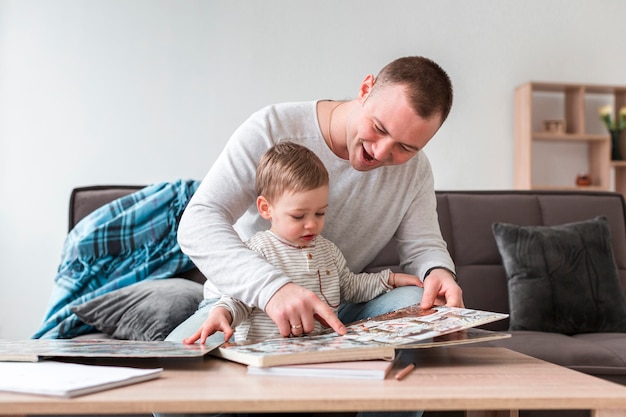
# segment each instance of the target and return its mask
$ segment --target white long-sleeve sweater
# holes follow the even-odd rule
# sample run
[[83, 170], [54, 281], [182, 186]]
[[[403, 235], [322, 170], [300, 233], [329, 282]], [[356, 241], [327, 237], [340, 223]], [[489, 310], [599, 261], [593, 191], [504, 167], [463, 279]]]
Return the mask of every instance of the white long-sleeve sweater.
[[428, 269], [439, 265], [454, 271], [454, 266], [441, 235], [438, 224], [432, 172], [426, 155], [421, 151], [405, 164], [378, 168], [367, 172], [356, 171], [349, 162], [336, 156], [327, 146], [317, 121], [316, 102], [287, 103], [269, 106], [255, 113], [235, 131], [222, 152], [201, 183], [182, 216], [178, 232], [178, 241], [184, 253], [188, 255], [207, 278], [204, 289], [205, 298], [218, 298], [224, 293], [249, 305], [263, 309], [273, 294], [290, 280], [281, 270], [269, 264], [262, 256], [246, 247], [243, 242], [259, 231], [269, 229], [270, 224], [258, 215], [254, 185], [257, 162], [267, 149], [280, 141], [289, 140], [305, 146], [314, 151], [324, 163], [330, 175], [329, 194], [329, 206], [326, 212], [324, 236], [337, 245], [345, 257], [350, 271], [362, 271], [386, 245], [395, 237], [402, 268], [405, 272], [422, 277]]

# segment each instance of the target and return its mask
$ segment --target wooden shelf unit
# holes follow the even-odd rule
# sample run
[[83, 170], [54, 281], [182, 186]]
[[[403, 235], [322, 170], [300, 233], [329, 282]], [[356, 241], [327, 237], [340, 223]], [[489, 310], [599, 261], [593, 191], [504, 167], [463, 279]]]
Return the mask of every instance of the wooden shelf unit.
[[[530, 82], [515, 88], [514, 103], [515, 110], [514, 125], [515, 146], [514, 151], [514, 185], [516, 189], [563, 189], [608, 190], [613, 189], [626, 195], [626, 161], [611, 161], [611, 141], [609, 133], [601, 124], [596, 112], [599, 105], [589, 106], [590, 100], [599, 97], [607, 104], [611, 104], [616, 114], [621, 106], [626, 106], [626, 86], [587, 85], [538, 82]], [[589, 186], [576, 186], [574, 174], [570, 186], [559, 184], [542, 183], [534, 178], [537, 161], [537, 146], [541, 141], [553, 144], [582, 144], [587, 149], [587, 164], [586, 171], [591, 177], [593, 183]], [[545, 119], [534, 107], [541, 94], [553, 95], [561, 102], [563, 108], [559, 109], [565, 124], [564, 130], [558, 133], [546, 132], [537, 126]], [[623, 155], [626, 159], [626, 132], [622, 132], [621, 140]], [[559, 154], [551, 155], [553, 164], [559, 169]], [[594, 128], [590, 130], [587, 124], [594, 123]]]

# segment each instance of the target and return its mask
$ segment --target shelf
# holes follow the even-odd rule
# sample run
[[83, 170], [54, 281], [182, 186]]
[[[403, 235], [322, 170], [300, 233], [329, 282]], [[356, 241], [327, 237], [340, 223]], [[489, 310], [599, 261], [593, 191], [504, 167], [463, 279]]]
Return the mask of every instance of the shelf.
[[[516, 88], [514, 94], [515, 117], [514, 122], [515, 147], [514, 170], [514, 184], [517, 189], [572, 190], [615, 190], [626, 194], [626, 161], [611, 161], [611, 139], [597, 114], [597, 109], [609, 103], [615, 110], [626, 104], [626, 86], [592, 85], [569, 83], [539, 82], [529, 82]], [[593, 183], [589, 186], [575, 186], [575, 177], [582, 172], [588, 173]], [[546, 123], [553, 120], [563, 121], [562, 125], [556, 127], [556, 131], [547, 131], [550, 127]], [[621, 139], [626, 148], [626, 133]]]
[[603, 135], [575, 134], [570, 133], [560, 134], [541, 132], [535, 132], [531, 135], [534, 140], [549, 141], [580, 141], [584, 142], [603, 141], [609, 141], [611, 136], [607, 135]]
[[593, 94], [626, 94], [626, 86], [603, 85], [599, 84], [587, 84], [565, 83], [539, 82], [531, 82], [524, 85], [531, 85], [533, 90], [537, 92], [547, 92], [564, 93], [568, 91], [582, 90], [586, 93]]

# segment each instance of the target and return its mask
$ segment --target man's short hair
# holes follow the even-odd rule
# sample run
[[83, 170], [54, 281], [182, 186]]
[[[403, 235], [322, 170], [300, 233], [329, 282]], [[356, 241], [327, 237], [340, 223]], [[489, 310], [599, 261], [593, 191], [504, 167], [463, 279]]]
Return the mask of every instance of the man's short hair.
[[445, 121], [452, 107], [453, 95], [453, 89], [451, 81], [446, 72], [435, 62], [427, 58], [419, 56], [410, 56], [396, 59], [384, 67], [379, 73], [376, 78], [373, 91], [388, 84], [401, 84], [407, 87], [408, 98], [414, 110], [421, 118], [428, 119], [437, 115], [441, 115], [441, 124]]

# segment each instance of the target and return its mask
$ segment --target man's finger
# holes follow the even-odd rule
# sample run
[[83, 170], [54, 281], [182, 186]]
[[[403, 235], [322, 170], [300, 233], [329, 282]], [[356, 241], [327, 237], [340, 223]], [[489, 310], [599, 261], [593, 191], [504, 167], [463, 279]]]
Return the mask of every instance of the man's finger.
[[311, 333], [314, 329], [314, 322], [315, 317], [310, 315], [311, 314], [301, 315], [301, 320], [302, 332], [305, 334]]
[[314, 319], [321, 323], [323, 327], [330, 327], [326, 321], [320, 316], [318, 314], [314, 314]]
[[278, 322], [275, 322], [277, 325], [280, 333], [282, 337], [288, 337], [292, 334], [291, 326], [290, 322], [286, 319], [282, 319]]
[[423, 295], [421, 301], [420, 306], [422, 310], [427, 310], [433, 307], [435, 300], [437, 296], [437, 289], [433, 286], [425, 285]]
[[446, 306], [453, 307], [459, 307], [464, 308], [464, 304], [461, 296], [455, 296], [452, 294], [448, 297], [446, 297]]
[[335, 314], [328, 306], [324, 305], [325, 308], [321, 308], [320, 310], [317, 310], [314, 316], [319, 322], [326, 326], [331, 328], [335, 331], [340, 335], [344, 335], [347, 331], [344, 325]]

